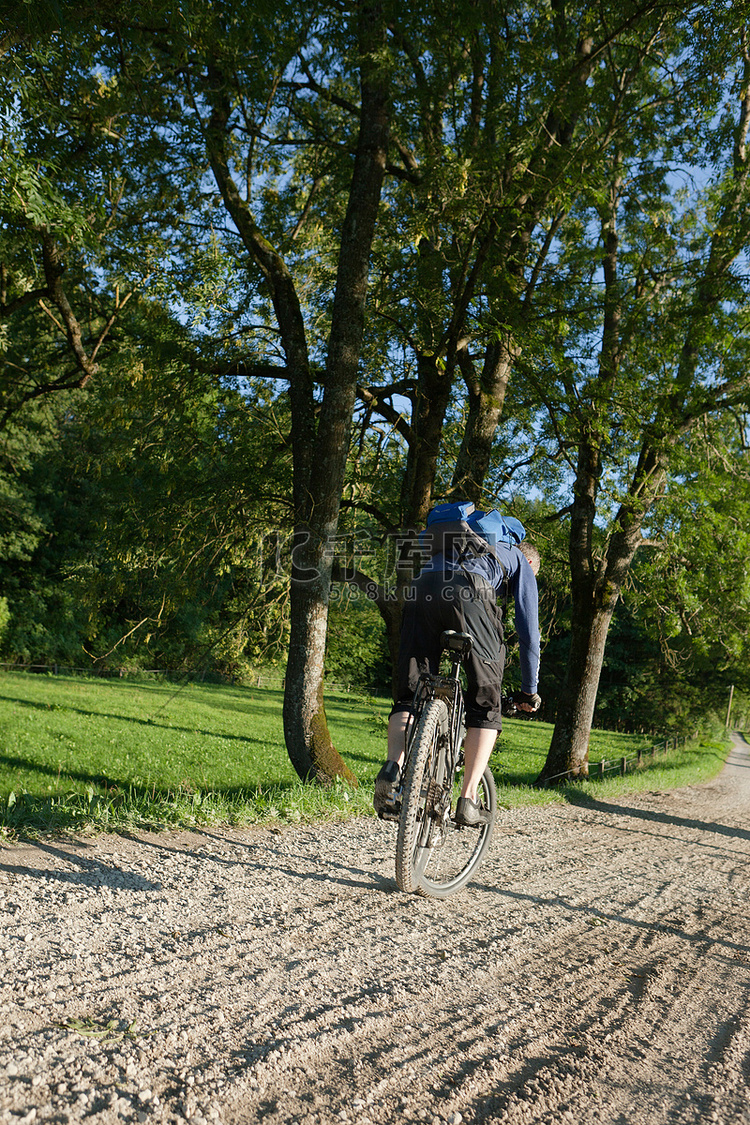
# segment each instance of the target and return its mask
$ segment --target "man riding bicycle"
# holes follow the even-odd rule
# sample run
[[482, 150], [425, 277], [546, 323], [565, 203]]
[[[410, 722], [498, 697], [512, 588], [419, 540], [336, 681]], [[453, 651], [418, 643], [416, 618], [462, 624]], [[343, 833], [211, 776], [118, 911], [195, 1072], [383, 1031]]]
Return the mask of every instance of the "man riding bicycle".
[[516, 546], [478, 544], [476, 537], [461, 535], [439, 539], [435, 552], [406, 595], [400, 643], [396, 700], [389, 718], [387, 759], [376, 778], [374, 806], [379, 815], [391, 818], [396, 811], [395, 793], [399, 784], [415, 690], [422, 672], [436, 673], [439, 669], [441, 632], [447, 628], [470, 634], [474, 643], [465, 664], [467, 677], [465, 759], [464, 779], [454, 818], [457, 824], [472, 828], [486, 823], [488, 814], [477, 801], [477, 786], [485, 770], [502, 723], [501, 710], [505, 647], [503, 641], [503, 606], [511, 596], [515, 604], [515, 627], [519, 638], [522, 690], [513, 696], [517, 709], [534, 713], [542, 703], [537, 693], [540, 646], [536, 576], [540, 563], [539, 551], [525, 540]]

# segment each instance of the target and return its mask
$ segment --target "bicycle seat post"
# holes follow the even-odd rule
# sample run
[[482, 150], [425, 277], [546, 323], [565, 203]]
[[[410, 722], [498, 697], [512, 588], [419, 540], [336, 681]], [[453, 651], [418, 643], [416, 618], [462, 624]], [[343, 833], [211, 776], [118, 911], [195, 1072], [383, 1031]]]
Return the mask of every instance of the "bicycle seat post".
[[452, 674], [454, 679], [458, 679], [458, 671], [463, 660], [470, 653], [473, 643], [471, 636], [466, 633], [461, 633], [454, 630], [444, 630], [441, 635], [441, 649], [449, 651], [452, 667]]
[[458, 681], [460, 674], [460, 670], [463, 659], [463, 653], [454, 651], [451, 654], [451, 676], [454, 680]]

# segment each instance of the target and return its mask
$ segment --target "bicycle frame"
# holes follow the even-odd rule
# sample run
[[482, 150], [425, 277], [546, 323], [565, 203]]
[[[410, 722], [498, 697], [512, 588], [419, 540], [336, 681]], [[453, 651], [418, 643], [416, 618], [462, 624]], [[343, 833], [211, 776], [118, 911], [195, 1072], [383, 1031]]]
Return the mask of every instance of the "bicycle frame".
[[463, 690], [460, 681], [460, 671], [463, 659], [470, 647], [470, 639], [464, 634], [446, 631], [442, 634], [443, 651], [448, 651], [451, 662], [450, 675], [422, 673], [415, 692], [407, 742], [404, 772], [411, 752], [413, 737], [418, 725], [419, 718], [427, 702], [433, 699], [441, 699], [447, 704], [450, 720], [449, 737], [449, 777], [453, 777], [460, 763], [461, 749], [465, 731]]

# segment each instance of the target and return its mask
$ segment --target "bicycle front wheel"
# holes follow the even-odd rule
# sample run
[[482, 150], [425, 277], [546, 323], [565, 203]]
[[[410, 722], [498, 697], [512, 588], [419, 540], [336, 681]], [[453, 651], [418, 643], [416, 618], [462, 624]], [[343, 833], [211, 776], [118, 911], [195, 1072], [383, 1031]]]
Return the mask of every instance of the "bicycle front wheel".
[[463, 887], [477, 870], [490, 844], [497, 807], [494, 779], [488, 767], [479, 785], [477, 799], [490, 813], [489, 823], [477, 828], [457, 827], [452, 815], [461, 786], [462, 774], [450, 777], [448, 767], [449, 731], [448, 709], [442, 700], [433, 700], [426, 705], [417, 728], [404, 782], [401, 813], [396, 844], [396, 878], [399, 888], [407, 893], [414, 891], [427, 897], [446, 898]]

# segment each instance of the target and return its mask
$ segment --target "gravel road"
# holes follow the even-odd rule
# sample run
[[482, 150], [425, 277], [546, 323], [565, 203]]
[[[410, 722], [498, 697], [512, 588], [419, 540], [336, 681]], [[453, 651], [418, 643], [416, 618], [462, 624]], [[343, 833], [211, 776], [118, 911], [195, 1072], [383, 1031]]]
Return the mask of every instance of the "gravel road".
[[0, 1122], [248, 1122], [379, 1125], [392, 1122], [465, 1123], [750, 1123], [750, 817], [750, 759], [746, 743], [739, 738], [722, 776], [708, 785], [602, 803], [503, 811], [489, 858], [469, 888], [443, 904], [399, 893], [393, 877], [394, 828], [366, 818], [342, 824], [102, 838], [0, 847]]

